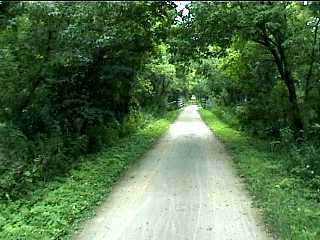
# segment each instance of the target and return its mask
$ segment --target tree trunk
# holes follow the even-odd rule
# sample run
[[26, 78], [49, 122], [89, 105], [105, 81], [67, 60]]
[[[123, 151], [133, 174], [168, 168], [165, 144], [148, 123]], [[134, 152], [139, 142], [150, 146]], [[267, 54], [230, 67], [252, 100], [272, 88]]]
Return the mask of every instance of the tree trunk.
[[312, 75], [314, 63], [315, 61], [315, 54], [317, 39], [317, 35], [320, 22], [320, 17], [319, 17], [315, 26], [315, 29], [313, 42], [313, 46], [310, 59], [310, 63], [308, 72], [306, 77], [305, 88], [305, 102], [309, 101], [308, 100], [310, 87], [310, 80]]
[[289, 96], [289, 101], [291, 105], [290, 108], [291, 108], [291, 112], [290, 114], [293, 121], [294, 127], [295, 127], [297, 131], [302, 130], [303, 130], [303, 124], [297, 98], [295, 84], [294, 85], [294, 80], [291, 75], [291, 72], [286, 69], [285, 68], [285, 73], [284, 80], [288, 90]]
[[[18, 116], [25, 108], [26, 108], [29, 106], [36, 91], [39, 86], [45, 81], [45, 77], [43, 76], [42, 71], [33, 79], [29, 92], [26, 97], [23, 98], [20, 105], [17, 106], [17, 110], [16, 111]], [[53, 33], [52, 31], [48, 31], [47, 46], [44, 54], [44, 58], [43, 63], [46, 64], [48, 62], [51, 50], [51, 42], [53, 37]]]
[[288, 90], [290, 106], [291, 110], [290, 114], [296, 131], [304, 130], [303, 129], [303, 122], [302, 120], [297, 97], [295, 84], [290, 68], [289, 68], [283, 47], [280, 43], [277, 47], [279, 52], [281, 65], [282, 65], [284, 76], [282, 77], [286, 85]]
[[273, 46], [274, 45], [266, 35], [264, 37], [264, 42], [258, 41], [257, 42], [266, 46], [273, 56], [279, 72], [281, 77], [285, 84], [287, 88], [289, 97], [290, 109], [289, 115], [292, 120], [294, 126], [296, 131], [298, 132], [303, 129], [303, 124], [297, 98], [295, 83], [290, 69], [287, 62], [283, 46], [279, 42], [277, 45]]

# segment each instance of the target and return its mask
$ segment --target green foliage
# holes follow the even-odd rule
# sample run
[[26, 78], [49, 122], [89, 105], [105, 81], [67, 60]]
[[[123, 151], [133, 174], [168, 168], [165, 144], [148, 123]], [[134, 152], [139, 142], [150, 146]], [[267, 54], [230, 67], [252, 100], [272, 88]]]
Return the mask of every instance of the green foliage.
[[[320, 186], [319, 175], [311, 181], [306, 181], [306, 178], [297, 175], [288, 169], [288, 163], [287, 142], [292, 142], [292, 131], [288, 129], [283, 129], [281, 133], [283, 144], [282, 151], [270, 151], [269, 145], [269, 141], [253, 138], [244, 132], [237, 131], [224, 122], [216, 114], [217, 108], [214, 113], [207, 110], [202, 110], [201, 115], [208, 125], [214, 132], [221, 139], [232, 152], [233, 158], [238, 167], [240, 174], [245, 177], [249, 189], [254, 198], [255, 205], [263, 211], [264, 219], [273, 232], [277, 234], [281, 239], [293, 239], [297, 240], [314, 239], [319, 239], [320, 235], [319, 226], [320, 216], [319, 193]], [[303, 170], [303, 174], [311, 174], [310, 165], [305, 165], [305, 171], [301, 165], [298, 169]], [[311, 159], [309, 156], [295, 156], [304, 164]], [[301, 154], [305, 154], [307, 149], [302, 150], [305, 146], [301, 148]], [[314, 154], [311, 150], [310, 154], [314, 157], [319, 156]], [[319, 162], [318, 158], [315, 163]], [[298, 153], [295, 149], [294, 153]]]
[[[255, 182], [253, 172], [265, 170], [267, 175], [279, 167], [276, 163], [259, 160], [264, 151], [249, 149], [254, 158], [244, 159], [253, 187], [260, 191], [271, 219], [278, 218], [281, 224], [287, 222], [281, 231], [286, 238], [291, 230], [297, 239], [303, 236], [301, 227], [296, 224], [299, 218], [280, 202], [289, 199], [303, 205], [305, 200], [296, 194], [293, 185], [308, 186], [307, 195], [314, 199], [313, 193], [319, 189], [319, 159], [320, 83], [317, 77], [320, 73], [319, 28], [320, 24], [319, 9], [315, 3], [283, 2], [193, 2], [186, 7], [191, 11], [178, 22], [174, 3], [170, 1], [94, 2], [61, 3], [57, 2], [16, 2], [0, 1], [0, 197], [1, 201], [13, 202], [8, 209], [3, 204], [7, 217], [0, 217], [0, 226], [5, 226], [5, 236], [10, 238], [25, 231], [29, 238], [36, 239], [46, 233], [45, 224], [53, 226], [45, 237], [62, 236], [69, 222], [64, 211], [65, 207], [71, 212], [80, 210], [71, 209], [67, 206], [52, 207], [50, 211], [65, 216], [58, 220], [43, 221], [47, 202], [42, 203], [30, 213], [28, 209], [48, 192], [53, 195], [51, 201], [56, 203], [55, 197], [62, 197], [44, 189], [43, 185], [54, 188], [63, 185], [68, 190], [59, 190], [62, 194], [71, 195], [75, 185], [64, 185], [56, 178], [65, 180], [69, 172], [87, 164], [101, 174], [103, 167], [97, 170], [85, 156], [115, 144], [147, 129], [149, 123], [170, 109], [177, 109], [177, 99], [189, 99], [192, 94], [218, 107], [213, 110], [217, 116], [237, 128], [270, 140], [270, 154], [280, 154], [279, 168], [287, 177], [272, 183], [261, 181], [275, 191], [269, 194], [279, 193], [279, 201], [272, 205], [262, 192], [263, 185]], [[111, 176], [127, 165], [120, 155], [118, 162], [114, 159], [102, 163], [110, 166]], [[244, 139], [235, 132], [230, 130], [229, 141]], [[290, 213], [282, 217], [274, 208], [280, 207]], [[277, 184], [289, 188], [277, 193]], [[311, 239], [316, 235], [310, 231], [303, 237]], [[19, 211], [23, 214], [13, 218], [10, 212]], [[39, 192], [34, 199], [30, 196], [37, 188]], [[31, 215], [32, 224], [25, 223]], [[248, 155], [245, 151], [240, 153], [243, 158]], [[291, 198], [290, 190], [297, 199]], [[250, 161], [256, 165], [249, 168]], [[80, 175], [86, 177], [86, 173], [81, 171]], [[5, 224], [6, 219], [11, 219], [9, 224]], [[242, 148], [247, 149], [248, 141]], [[33, 199], [29, 205], [27, 198]], [[75, 219], [78, 213], [70, 218]]]
[[68, 239], [72, 229], [76, 228], [81, 220], [94, 214], [94, 209], [110, 192], [113, 185], [121, 176], [130, 165], [155, 142], [177, 116], [177, 111], [169, 112], [162, 116], [154, 117], [147, 115], [144, 119], [140, 114], [141, 124], [137, 124], [141, 126], [135, 133], [123, 138], [111, 147], [106, 148], [100, 153], [81, 158], [80, 164], [70, 172], [69, 176], [63, 177], [57, 177], [52, 181], [36, 189], [26, 198], [13, 201], [0, 202], [0, 238], [9, 240], [24, 239], [37, 239], [41, 240], [54, 239]]
[[320, 24], [318, 11], [313, 9], [312, 3], [306, 6], [301, 3], [293, 2], [258, 2], [254, 3], [236, 2], [195, 2], [190, 5], [190, 16], [185, 21], [182, 28], [186, 31], [187, 38], [196, 50], [197, 60], [200, 66], [195, 69], [207, 68], [208, 62], [214, 70], [206, 71], [199, 71], [195, 79], [204, 79], [204, 83], [199, 83], [200, 94], [205, 96], [234, 109], [239, 115], [239, 119], [243, 127], [251, 128], [254, 134], [279, 136], [280, 129], [287, 126], [295, 130], [295, 134], [298, 138], [300, 130], [309, 131], [312, 124], [319, 122], [318, 106], [320, 101], [318, 92], [320, 88], [316, 77], [319, 72], [319, 39], [318, 28]]
[[[100, 3], [79, 2], [75, 4], [54, 2], [19, 2], [13, 3], [1, 2], [0, 9], [2, 15], [0, 21], [0, 117], [1, 129], [0, 133], [1, 163], [0, 175], [2, 182], [0, 198], [16, 198], [28, 192], [36, 182], [47, 181], [57, 175], [64, 175], [77, 164], [77, 159], [84, 154], [93, 153], [121, 137], [132, 133], [138, 128], [139, 116], [134, 111], [144, 111], [151, 103], [144, 104], [144, 97], [148, 96], [148, 84], [153, 83], [152, 97], [156, 95], [155, 105], [163, 106], [171, 90], [167, 86], [165, 91], [160, 90], [163, 78], [168, 86], [175, 80], [175, 67], [169, 63], [171, 57], [168, 51], [169, 47], [164, 43], [169, 33], [170, 28], [174, 21], [175, 13], [174, 5], [168, 1], [161, 2], [110, 2]], [[138, 78], [145, 72], [152, 72], [143, 78]]]
[[176, 68], [170, 61], [172, 57], [169, 51], [169, 45], [161, 44], [156, 47], [154, 53], [146, 61], [144, 69], [140, 72], [138, 77], [139, 81], [137, 83], [134, 94], [133, 92], [134, 99], [142, 108], [146, 108], [158, 111], [159, 112], [166, 110], [168, 103], [168, 98], [174, 95], [175, 98], [177, 98], [176, 94], [177, 88]]

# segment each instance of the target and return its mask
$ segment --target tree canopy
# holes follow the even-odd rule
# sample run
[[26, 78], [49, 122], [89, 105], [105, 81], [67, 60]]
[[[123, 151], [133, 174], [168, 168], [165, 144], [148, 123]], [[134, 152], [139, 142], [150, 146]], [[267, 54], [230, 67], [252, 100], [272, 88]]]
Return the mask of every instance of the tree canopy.
[[39, 181], [46, 181], [57, 174], [65, 173], [77, 163], [80, 156], [94, 152], [133, 131], [143, 112], [158, 114], [173, 108], [178, 99], [189, 99], [191, 95], [228, 109], [236, 115], [241, 128], [264, 137], [279, 138], [284, 131], [292, 132], [295, 139], [308, 138], [317, 139], [319, 134], [320, 106], [320, 44], [319, 39], [320, 9], [318, 3], [286, 2], [222, 2], [218, 1], [200, 2], [195, 1], [187, 4], [188, 13], [177, 12], [175, 3], [171, 1], [89, 2], [22, 2], [0, 1], [0, 167], [0, 193], [2, 198], [10, 198], [24, 192], [26, 185]]

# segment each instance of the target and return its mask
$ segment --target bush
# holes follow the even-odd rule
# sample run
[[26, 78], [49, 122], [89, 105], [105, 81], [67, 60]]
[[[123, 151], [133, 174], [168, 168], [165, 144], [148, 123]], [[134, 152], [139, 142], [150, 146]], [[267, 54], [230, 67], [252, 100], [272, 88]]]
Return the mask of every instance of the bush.
[[147, 124], [147, 120], [144, 121], [144, 127], [138, 130], [133, 134], [122, 139], [112, 146], [104, 149], [99, 153], [81, 157], [78, 166], [72, 169], [69, 175], [57, 178], [41, 187], [35, 188], [27, 198], [23, 198], [11, 201], [0, 201], [0, 239], [12, 240], [21, 239], [43, 240], [56, 239], [71, 239], [68, 235], [77, 225], [82, 220], [93, 214], [96, 206], [102, 201], [111, 190], [112, 186], [120, 177], [123, 172], [144, 152], [149, 148], [169, 126], [171, 122], [175, 119], [177, 112], [169, 112], [164, 116], [152, 119]]
[[123, 122], [120, 128], [120, 132], [119, 133], [122, 137], [127, 135], [132, 134], [139, 129], [143, 128], [147, 124], [151, 121], [156, 119], [155, 116], [156, 114], [148, 112], [133, 111], [129, 116], [125, 117]]
[[[293, 142], [292, 137], [292, 132], [289, 128], [281, 129], [281, 138], [278, 142], [278, 149], [275, 151], [270, 151], [269, 145], [270, 141], [251, 136], [244, 132], [237, 131], [225, 123], [216, 115], [206, 110], [202, 110], [201, 114], [203, 118], [214, 131], [216, 135], [222, 139], [231, 152], [234, 160], [238, 168], [241, 175], [245, 177], [248, 187], [254, 198], [255, 205], [261, 209], [264, 214], [264, 219], [273, 232], [277, 234], [279, 239], [312, 240], [318, 240], [320, 236], [319, 224], [320, 220], [320, 177], [311, 168], [307, 163], [319, 163], [319, 149], [316, 144], [308, 139], [304, 139], [304, 142]], [[297, 168], [291, 168], [294, 164]]]
[[[276, 137], [280, 137], [280, 129], [290, 125], [290, 121], [288, 119], [289, 106], [287, 94], [285, 86], [281, 81], [277, 81], [270, 93], [258, 92], [255, 97], [241, 101], [234, 105], [229, 103], [229, 106], [216, 106], [213, 109], [222, 119], [232, 125], [237, 124], [240, 129], [245, 129], [252, 134], [262, 137], [269, 136]], [[214, 109], [220, 109], [220, 113]]]
[[107, 124], [100, 124], [92, 126], [91, 125], [87, 131], [88, 143], [87, 152], [89, 153], [93, 153], [98, 151], [104, 146], [109, 146], [111, 145], [119, 139], [119, 135], [121, 127], [119, 123], [115, 120], [114, 120]]
[[303, 137], [296, 138], [293, 130], [287, 127], [280, 129], [279, 147], [277, 151], [284, 155], [286, 160], [285, 162], [286, 170], [292, 174], [296, 175], [307, 184], [314, 190], [319, 190], [320, 188], [319, 180], [320, 172], [320, 150], [319, 139], [315, 139], [312, 132], [311, 132]]
[[15, 192], [19, 192], [21, 187], [16, 187], [26, 183], [30, 181], [30, 177], [32, 169], [30, 166], [34, 165], [31, 158], [32, 154], [30, 143], [24, 134], [18, 130], [6, 125], [1, 125], [0, 128], [0, 198], [10, 198], [11, 192], [15, 187]]
[[[257, 113], [258, 109], [256, 109], [257, 105], [249, 103], [237, 106], [235, 108], [216, 106], [210, 110], [217, 116], [217, 117], [231, 126], [240, 130], [244, 130], [251, 134], [255, 134], [269, 141], [269, 151], [283, 155], [282, 161], [285, 161], [286, 171], [301, 179], [314, 190], [320, 189], [318, 177], [320, 176], [320, 142], [319, 138], [320, 132], [320, 127], [316, 124], [305, 133], [304, 137], [296, 138], [295, 133], [292, 129], [283, 122], [278, 121], [278, 124], [275, 123], [267, 124], [271, 122], [265, 119]], [[267, 131], [272, 137], [266, 138]]]
[[82, 155], [95, 153], [107, 146], [111, 146], [121, 138], [131, 135], [164, 115], [155, 116], [155, 114], [137, 111], [132, 111], [132, 113], [126, 117], [121, 125], [115, 120], [110, 120], [109, 123], [101, 123], [89, 126], [84, 134], [76, 133], [68, 133], [63, 134], [59, 127], [54, 127], [50, 135], [46, 134], [38, 134], [29, 139], [20, 131], [10, 126], [4, 125], [0, 125], [0, 193], [0, 199], [16, 199], [29, 192], [39, 184], [50, 181], [57, 176], [62, 176], [66, 174], [79, 163], [79, 159]]

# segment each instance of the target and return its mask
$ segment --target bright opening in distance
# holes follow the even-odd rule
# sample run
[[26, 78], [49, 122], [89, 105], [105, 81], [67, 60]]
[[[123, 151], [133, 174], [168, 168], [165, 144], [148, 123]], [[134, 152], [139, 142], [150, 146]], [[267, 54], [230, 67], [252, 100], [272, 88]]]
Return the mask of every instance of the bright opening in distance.
[[[192, 1], [172, 1], [177, 5], [176, 9], [178, 13], [179, 12], [182, 11], [182, 15], [185, 16], [189, 13], [189, 10], [185, 8], [187, 4], [188, 4]], [[176, 20], [182, 22], [182, 19], [179, 15], [178, 17], [177, 15]]]

